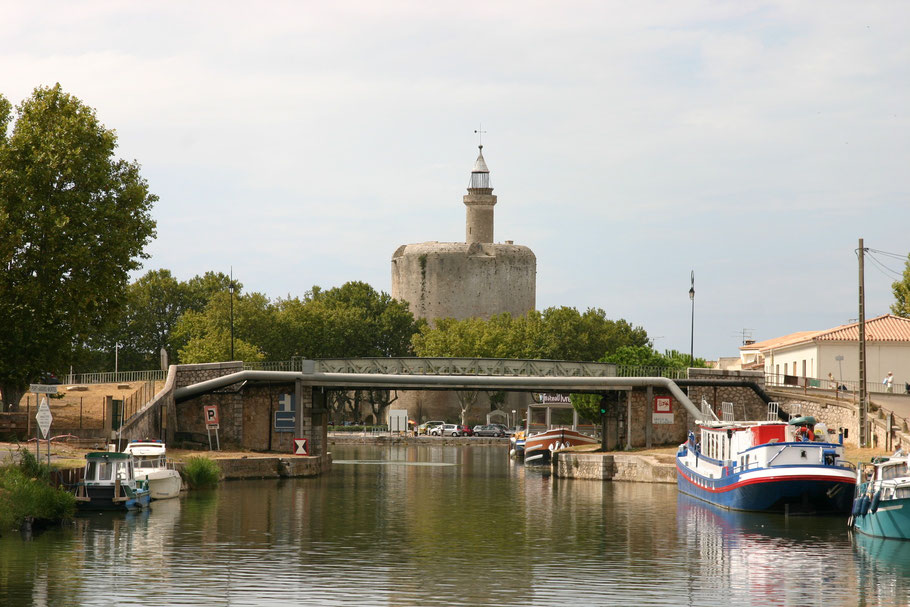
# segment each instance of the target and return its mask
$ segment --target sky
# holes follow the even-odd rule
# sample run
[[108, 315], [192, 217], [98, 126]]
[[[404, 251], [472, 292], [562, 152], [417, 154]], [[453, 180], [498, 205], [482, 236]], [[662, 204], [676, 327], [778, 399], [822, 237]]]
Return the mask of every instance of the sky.
[[[100, 120], [118, 133], [118, 157], [139, 161], [156, 202], [157, 233], [141, 272], [165, 267], [182, 281], [211, 270], [230, 272], [249, 290], [277, 299], [359, 280], [389, 293], [392, 254], [401, 243], [464, 240], [464, 196], [477, 150], [479, 129], [497, 201], [494, 239], [529, 246], [537, 256], [537, 306], [596, 307], [647, 330], [658, 350], [674, 349], [710, 359], [736, 355], [745, 336], [760, 341], [799, 331], [831, 328], [858, 319], [858, 239], [870, 250], [865, 265], [866, 318], [887, 313], [894, 300], [890, 285], [905, 268], [910, 237], [910, 3], [895, 1], [762, 2], [758, 1], [518, 1], [158, 2], [124, 3], [113, 0], [29, 3], [0, 0], [0, 92], [16, 105], [38, 87], [56, 84], [96, 109]], [[694, 324], [688, 291], [695, 272]]]

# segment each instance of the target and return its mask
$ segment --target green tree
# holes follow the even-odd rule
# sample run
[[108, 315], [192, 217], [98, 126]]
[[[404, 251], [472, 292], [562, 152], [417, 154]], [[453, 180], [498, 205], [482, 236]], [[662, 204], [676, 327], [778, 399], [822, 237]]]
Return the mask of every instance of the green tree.
[[0, 361], [0, 392], [14, 410], [28, 385], [47, 371], [63, 369], [74, 344], [82, 343], [106, 325], [122, 304], [129, 271], [137, 269], [145, 247], [155, 235], [155, 224], [149, 213], [157, 197], [150, 193], [136, 163], [114, 158], [116, 134], [101, 124], [92, 109], [57, 86], [38, 88], [16, 108], [17, 115], [10, 132], [7, 127], [13, 121], [9, 102], [0, 97], [0, 219]]
[[[232, 295], [225, 292], [215, 293], [203, 311], [187, 310], [179, 319], [174, 330], [174, 338], [186, 344], [179, 350], [179, 359], [185, 363], [221, 362], [231, 360], [233, 347], [233, 360], [258, 361], [267, 358], [260, 344], [267, 342], [274, 327], [274, 307], [264, 295], [258, 293], [244, 294], [236, 292]], [[231, 318], [232, 296], [233, 300], [233, 341]]]
[[908, 255], [908, 259], [905, 263], [905, 267], [901, 280], [892, 283], [892, 290], [895, 298], [895, 302], [890, 308], [891, 312], [897, 316], [906, 317], [910, 317], [910, 255]]

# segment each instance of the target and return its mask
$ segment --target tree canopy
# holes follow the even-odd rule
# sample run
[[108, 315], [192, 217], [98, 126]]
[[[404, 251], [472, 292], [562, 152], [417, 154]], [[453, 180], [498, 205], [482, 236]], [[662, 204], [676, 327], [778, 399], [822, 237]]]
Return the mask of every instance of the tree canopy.
[[624, 320], [610, 321], [603, 310], [592, 308], [583, 313], [568, 307], [554, 307], [541, 311], [532, 311], [521, 317], [513, 317], [507, 313], [495, 316], [486, 321], [475, 318], [462, 320], [438, 319], [434, 326], [424, 325], [413, 339], [414, 349], [418, 356], [542, 359], [588, 361], [600, 360], [604, 355], [625, 346], [635, 347], [650, 345], [646, 331], [639, 327], [634, 327]]
[[0, 94], [0, 296], [0, 391], [14, 409], [28, 384], [46, 372], [63, 366], [75, 343], [83, 342], [102, 329], [122, 304], [129, 272], [138, 268], [146, 246], [155, 235], [155, 223], [149, 214], [157, 197], [150, 192], [137, 163], [115, 158], [116, 134], [99, 122], [94, 110], [56, 86], [38, 88], [16, 108], [15, 120], [10, 103]]
[[895, 302], [890, 308], [891, 312], [897, 316], [910, 317], [910, 255], [908, 255], [908, 259], [905, 263], [905, 267], [901, 280], [892, 283], [892, 290], [895, 298]]

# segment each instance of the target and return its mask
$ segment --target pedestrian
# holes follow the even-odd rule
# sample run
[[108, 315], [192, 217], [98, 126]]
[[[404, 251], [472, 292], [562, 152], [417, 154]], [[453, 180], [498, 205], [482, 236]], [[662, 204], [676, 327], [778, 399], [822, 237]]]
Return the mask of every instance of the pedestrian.
[[828, 372], [828, 380], [829, 388], [832, 390], [837, 390], [837, 383], [832, 373]]
[[887, 393], [893, 393], [893, 374], [890, 370], [885, 378], [884, 378], [882, 383], [885, 385], [885, 389]]

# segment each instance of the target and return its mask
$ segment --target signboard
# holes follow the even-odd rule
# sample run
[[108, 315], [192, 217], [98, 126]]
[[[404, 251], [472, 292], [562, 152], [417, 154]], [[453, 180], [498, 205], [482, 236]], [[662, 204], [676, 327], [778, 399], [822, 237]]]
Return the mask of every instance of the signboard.
[[47, 402], [46, 398], [42, 397], [40, 405], [36, 414], [36, 420], [44, 438], [47, 438], [51, 423], [53, 418]]
[[536, 402], [543, 404], [571, 404], [571, 400], [568, 394], [539, 393], [534, 395]]
[[308, 455], [308, 439], [304, 438], [293, 438], [293, 455]]
[[657, 424], [674, 424], [674, 417], [672, 403], [672, 398], [668, 396], [654, 396], [654, 406], [652, 416], [652, 423]]
[[402, 410], [398, 410], [390, 409], [389, 412], [388, 424], [390, 432], [407, 432], [408, 428], [408, 413], [406, 409]]
[[203, 405], [204, 413], [204, 417], [205, 425], [211, 429], [212, 426], [218, 427], [219, 423], [219, 413], [217, 405]]
[[295, 402], [295, 398], [293, 394], [283, 394], [278, 397], [279, 408], [274, 414], [274, 430], [277, 432], [294, 432], [296, 425]]
[[58, 388], [56, 385], [40, 384], [30, 384], [29, 391], [36, 394], [43, 393], [58, 393]]

